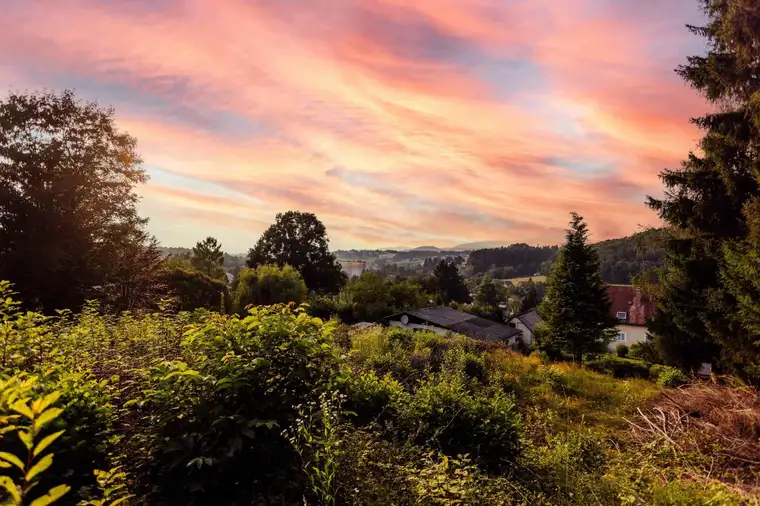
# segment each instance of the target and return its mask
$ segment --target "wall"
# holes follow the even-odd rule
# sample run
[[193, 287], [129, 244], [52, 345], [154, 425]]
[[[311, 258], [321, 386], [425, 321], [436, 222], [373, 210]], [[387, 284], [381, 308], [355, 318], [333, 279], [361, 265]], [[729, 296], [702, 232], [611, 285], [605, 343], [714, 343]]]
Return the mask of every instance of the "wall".
[[[515, 328], [521, 331], [523, 340], [527, 345], [531, 345], [533, 341], [532, 337], [532, 333], [518, 318], [514, 318], [508, 323], [514, 324]], [[510, 344], [514, 343], [514, 338], [510, 339]]]
[[646, 341], [647, 326], [620, 324], [617, 329], [618, 331], [626, 334], [626, 341], [614, 341], [610, 343], [608, 347], [611, 351], [615, 351], [617, 344], [624, 344], [630, 347], [633, 343]]

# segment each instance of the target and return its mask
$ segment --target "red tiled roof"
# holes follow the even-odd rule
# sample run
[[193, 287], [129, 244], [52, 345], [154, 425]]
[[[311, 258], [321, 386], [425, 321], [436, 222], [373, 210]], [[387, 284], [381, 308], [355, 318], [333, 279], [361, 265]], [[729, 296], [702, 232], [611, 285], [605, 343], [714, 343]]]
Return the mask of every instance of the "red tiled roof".
[[617, 314], [623, 312], [627, 314], [625, 320], [619, 319], [621, 323], [633, 325], [646, 325], [646, 321], [653, 316], [655, 305], [653, 301], [647, 296], [642, 294], [640, 290], [628, 285], [607, 285], [607, 292], [612, 303], [611, 308], [611, 316], [617, 318]]

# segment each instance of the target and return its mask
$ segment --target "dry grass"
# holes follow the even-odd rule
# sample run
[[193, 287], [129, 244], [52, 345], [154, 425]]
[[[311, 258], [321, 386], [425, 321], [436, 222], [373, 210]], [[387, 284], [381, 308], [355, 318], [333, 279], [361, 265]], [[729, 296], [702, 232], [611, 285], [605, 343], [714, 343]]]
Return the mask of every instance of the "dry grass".
[[699, 383], [662, 393], [648, 410], [638, 410], [638, 418], [629, 421], [635, 439], [644, 444], [660, 441], [671, 447], [676, 456], [696, 455], [710, 464], [705, 479], [714, 478], [751, 494], [760, 493], [760, 392], [749, 387]]

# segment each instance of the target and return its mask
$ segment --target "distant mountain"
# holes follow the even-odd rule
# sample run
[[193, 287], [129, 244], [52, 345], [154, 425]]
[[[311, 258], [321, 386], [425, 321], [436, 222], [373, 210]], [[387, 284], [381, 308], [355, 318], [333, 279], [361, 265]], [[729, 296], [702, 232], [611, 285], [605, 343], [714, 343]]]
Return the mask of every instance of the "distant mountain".
[[442, 249], [434, 246], [422, 246], [414, 248], [413, 248], [407, 251], [427, 251], [438, 252], [443, 251]]
[[504, 247], [508, 246], [510, 243], [495, 241], [483, 241], [479, 242], [474, 242], [462, 244], [446, 249], [452, 251], [471, 251], [479, 249], [495, 248]]

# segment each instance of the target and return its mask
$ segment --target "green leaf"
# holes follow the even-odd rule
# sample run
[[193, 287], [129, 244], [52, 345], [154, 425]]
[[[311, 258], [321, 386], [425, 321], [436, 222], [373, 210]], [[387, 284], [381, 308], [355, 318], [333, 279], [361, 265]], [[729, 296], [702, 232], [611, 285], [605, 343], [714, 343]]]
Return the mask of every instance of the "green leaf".
[[1, 459], [14, 465], [22, 471], [25, 471], [25, 466], [23, 462], [16, 456], [10, 453], [6, 452], [0, 452], [0, 459]]
[[27, 450], [31, 450], [33, 446], [34, 442], [34, 437], [32, 433], [26, 428], [18, 431], [18, 436], [27, 449]]
[[61, 485], [54, 487], [47, 492], [47, 494], [36, 499], [32, 502], [30, 506], [47, 506], [58, 500], [70, 490], [70, 487], [66, 485]]
[[19, 491], [15, 484], [10, 477], [6, 476], [0, 476], [0, 487], [6, 490], [14, 500], [14, 504], [21, 504], [21, 496]]
[[135, 496], [131, 494], [122, 497], [110, 503], [110, 506], [116, 506], [127, 500]]
[[33, 454], [35, 458], [51, 444], [66, 431], [62, 430], [61, 431], [48, 435], [39, 442], [34, 449]]
[[58, 392], [53, 392], [40, 399], [33, 401], [31, 407], [32, 411], [36, 414], [42, 413], [46, 409], [55, 402], [57, 401], [61, 394]]
[[34, 420], [33, 424], [35, 433], [39, 432], [39, 430], [49, 423], [57, 418], [63, 410], [59, 408], [50, 408], [43, 412]]
[[39, 474], [43, 472], [51, 466], [53, 462], [53, 454], [48, 454], [43, 457], [35, 464], [29, 470], [26, 475], [26, 481], [30, 482]]
[[11, 407], [12, 410], [19, 413], [24, 416], [30, 420], [34, 418], [34, 414], [27, 404], [22, 400], [17, 400]]

